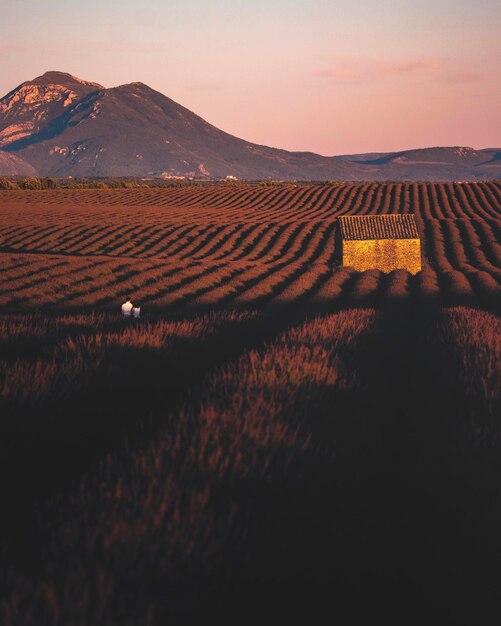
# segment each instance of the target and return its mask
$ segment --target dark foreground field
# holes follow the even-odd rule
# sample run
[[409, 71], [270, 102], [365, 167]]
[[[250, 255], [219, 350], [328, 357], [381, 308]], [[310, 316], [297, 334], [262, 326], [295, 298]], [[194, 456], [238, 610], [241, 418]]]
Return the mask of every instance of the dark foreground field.
[[[303, 194], [307, 214], [299, 219], [280, 201], [282, 189], [247, 190], [240, 220], [231, 231], [229, 190], [210, 210], [209, 233], [199, 234], [208, 198], [191, 195], [151, 209], [125, 207], [124, 196], [102, 195], [100, 204], [71, 203], [68, 195], [7, 195], [0, 198], [3, 313], [0, 317], [0, 481], [4, 498], [0, 523], [0, 583], [2, 622], [8, 625], [135, 625], [219, 623], [365, 623], [377, 620], [398, 624], [485, 624], [498, 615], [501, 574], [501, 431], [499, 393], [500, 320], [499, 303], [498, 186], [346, 186], [285, 190]], [[334, 267], [332, 215], [358, 211], [367, 198], [371, 207], [412, 198], [423, 238], [425, 268], [422, 274], [363, 272]], [[145, 313], [141, 321], [123, 320], [113, 311], [132, 281]], [[426, 216], [423, 208], [453, 206], [455, 197], [465, 216]], [[281, 212], [274, 223], [256, 222], [259, 206]], [[136, 238], [136, 252], [121, 249]], [[154, 242], [159, 256], [144, 255]]]

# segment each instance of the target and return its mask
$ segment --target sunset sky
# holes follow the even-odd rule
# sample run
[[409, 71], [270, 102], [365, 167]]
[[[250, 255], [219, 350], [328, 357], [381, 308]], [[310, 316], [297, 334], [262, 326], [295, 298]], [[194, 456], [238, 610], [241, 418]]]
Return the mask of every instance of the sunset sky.
[[466, 145], [476, 147], [501, 147], [501, 1], [493, 0], [143, 0], [2, 0], [0, 31], [0, 95], [48, 70], [66, 71], [109, 87], [133, 81], [142, 81], [199, 114], [214, 125], [247, 140], [293, 150], [310, 150], [327, 155], [391, 150], [440, 145]]

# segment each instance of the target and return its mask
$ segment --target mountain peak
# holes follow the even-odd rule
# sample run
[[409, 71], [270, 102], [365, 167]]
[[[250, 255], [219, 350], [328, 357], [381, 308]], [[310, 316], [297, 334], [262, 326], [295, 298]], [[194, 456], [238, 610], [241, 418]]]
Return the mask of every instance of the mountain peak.
[[95, 87], [98, 89], [104, 89], [104, 87], [97, 83], [83, 80], [69, 73], [65, 72], [51, 70], [46, 72], [40, 76], [37, 77], [30, 82], [34, 84], [54, 84], [65, 85], [69, 83], [83, 85], [81, 86]]
[[143, 82], [136, 81], [134, 82], [122, 84], [116, 87], [112, 88], [114, 90], [118, 90], [124, 92], [134, 92], [138, 91], [149, 92], [153, 92], [154, 90]]
[[24, 82], [5, 96], [0, 99], [0, 149], [4, 149], [11, 144], [21, 141], [25, 142], [42, 132], [47, 132], [49, 127], [58, 119], [84, 98], [92, 93], [98, 93], [104, 89], [101, 85], [82, 80], [67, 73], [55, 71], [49, 71], [32, 80]]

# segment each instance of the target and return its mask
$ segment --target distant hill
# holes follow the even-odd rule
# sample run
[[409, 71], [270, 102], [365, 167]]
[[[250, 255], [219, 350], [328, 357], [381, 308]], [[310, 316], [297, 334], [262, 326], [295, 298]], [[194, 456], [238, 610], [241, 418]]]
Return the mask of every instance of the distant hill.
[[32, 175], [65, 177], [138, 176], [175, 176], [221, 178], [231, 175], [241, 179], [366, 180], [472, 180], [501, 177], [501, 149], [476, 150], [462, 147], [425, 149], [386, 154], [349, 155], [326, 157], [309, 152], [291, 152], [250, 143], [219, 130], [176, 102], [139, 82], [108, 89], [96, 83], [82, 80], [63, 72], [48, 72], [34, 80], [23, 83], [0, 100], [0, 175]]

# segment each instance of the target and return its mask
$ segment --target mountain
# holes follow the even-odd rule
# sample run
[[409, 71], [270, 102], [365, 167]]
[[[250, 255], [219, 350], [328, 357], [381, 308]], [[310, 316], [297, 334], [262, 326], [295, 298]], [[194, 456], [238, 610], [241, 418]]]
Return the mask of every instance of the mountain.
[[488, 149], [476, 150], [470, 147], [437, 147], [368, 155], [352, 155], [348, 157], [339, 157], [362, 166], [376, 169], [389, 180], [426, 180], [435, 181], [458, 180], [473, 180], [499, 178], [501, 173], [501, 149]]
[[442, 180], [468, 180], [501, 176], [501, 150], [476, 151], [470, 148], [435, 148], [387, 154], [347, 155], [335, 157], [325, 157], [309, 152], [291, 152], [250, 143], [218, 129], [176, 102], [139, 82], [108, 89], [97, 83], [85, 81], [63, 72], [48, 72], [34, 80], [23, 83], [0, 100], [0, 173], [6, 173], [16, 157], [36, 171], [39, 175], [85, 177], [114, 176], [180, 176], [220, 178], [232, 175], [242, 179], [275, 179], [412, 180], [419, 179]]
[[0, 176], [19, 177], [30, 177], [37, 176], [37, 170], [31, 165], [22, 159], [15, 155], [7, 152], [0, 151]]

